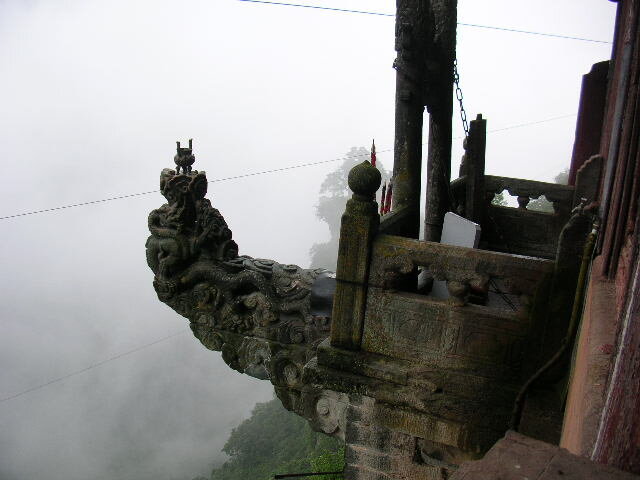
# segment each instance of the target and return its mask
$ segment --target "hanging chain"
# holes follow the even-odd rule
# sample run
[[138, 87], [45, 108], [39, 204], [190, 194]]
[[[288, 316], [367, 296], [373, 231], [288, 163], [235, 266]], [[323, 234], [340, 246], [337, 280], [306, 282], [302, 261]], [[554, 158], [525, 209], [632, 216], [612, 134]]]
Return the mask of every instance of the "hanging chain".
[[460, 114], [465, 134], [465, 136], [469, 136], [469, 127], [466, 112], [464, 108], [463, 101], [463, 95], [462, 91], [460, 87], [460, 79], [457, 66], [457, 57], [454, 61], [454, 77], [455, 91], [456, 99], [458, 100], [460, 109]]

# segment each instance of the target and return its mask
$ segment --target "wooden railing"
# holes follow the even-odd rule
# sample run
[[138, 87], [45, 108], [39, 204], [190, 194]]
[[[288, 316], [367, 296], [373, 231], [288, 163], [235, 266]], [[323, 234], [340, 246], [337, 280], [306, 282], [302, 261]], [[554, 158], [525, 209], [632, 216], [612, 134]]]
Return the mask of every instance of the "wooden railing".
[[[575, 204], [575, 188], [571, 186], [516, 178], [485, 175], [483, 179], [485, 203], [476, 215], [476, 220], [481, 224], [482, 232], [480, 248], [495, 251], [553, 259], [556, 252], [560, 231], [566, 223]], [[466, 204], [465, 195], [468, 189], [466, 185], [468, 177], [464, 176], [453, 181], [451, 186], [456, 212], [466, 217], [463, 206]], [[512, 207], [492, 204], [495, 194], [506, 191], [511, 195], [517, 197], [518, 207]], [[553, 212], [536, 211], [528, 208], [530, 200], [544, 197], [552, 204]]]

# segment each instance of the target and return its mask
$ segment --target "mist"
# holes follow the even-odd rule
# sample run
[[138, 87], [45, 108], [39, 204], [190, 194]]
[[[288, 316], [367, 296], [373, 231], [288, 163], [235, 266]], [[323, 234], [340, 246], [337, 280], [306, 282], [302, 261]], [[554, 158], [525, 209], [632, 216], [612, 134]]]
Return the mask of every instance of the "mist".
[[[394, 87], [394, 18], [217, 0], [0, 1], [0, 138], [3, 149], [0, 217], [136, 193], [157, 191], [160, 169], [172, 166], [176, 140], [194, 139], [195, 168], [208, 172], [210, 200], [223, 214], [243, 254], [307, 266], [311, 244], [328, 240], [328, 229], [313, 217], [320, 183], [352, 146], [369, 146], [374, 136], [380, 161], [392, 166]], [[217, 353], [204, 349], [191, 334], [186, 320], [157, 300], [144, 254], [148, 213], [165, 202], [158, 192], [123, 199], [0, 220], [0, 292], [0, 479], [183, 479], [209, 474], [212, 465], [225, 460], [220, 451], [230, 431], [259, 402], [272, 398], [272, 386], [230, 370]], [[531, 123], [527, 126], [488, 134], [487, 173], [549, 181], [570, 161], [577, 107], [581, 77], [595, 62], [609, 58], [611, 45], [523, 35], [460, 26], [458, 36], [458, 61], [467, 114], [484, 113], [490, 131]], [[609, 40], [613, 30], [615, 4], [604, 0], [539, 1], [460, 0], [459, 21]], [[393, 3], [377, 0], [335, 0], [321, 5], [393, 13]], [[313, 166], [235, 179], [226, 178], [313, 162], [326, 162]], [[461, 138], [454, 141], [454, 173], [462, 151]], [[454, 137], [463, 136], [456, 107], [454, 111]], [[94, 365], [82, 373], [30, 390]]]

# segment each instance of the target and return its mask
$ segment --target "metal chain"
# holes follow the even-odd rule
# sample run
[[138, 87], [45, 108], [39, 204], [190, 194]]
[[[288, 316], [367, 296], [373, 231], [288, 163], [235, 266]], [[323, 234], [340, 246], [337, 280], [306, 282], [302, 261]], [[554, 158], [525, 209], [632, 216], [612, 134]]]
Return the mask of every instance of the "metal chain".
[[456, 99], [458, 100], [460, 109], [460, 114], [465, 134], [465, 136], [469, 136], [469, 127], [466, 112], [464, 108], [463, 101], [463, 95], [462, 91], [460, 87], [460, 79], [457, 66], [457, 57], [454, 61], [454, 77], [455, 91]]

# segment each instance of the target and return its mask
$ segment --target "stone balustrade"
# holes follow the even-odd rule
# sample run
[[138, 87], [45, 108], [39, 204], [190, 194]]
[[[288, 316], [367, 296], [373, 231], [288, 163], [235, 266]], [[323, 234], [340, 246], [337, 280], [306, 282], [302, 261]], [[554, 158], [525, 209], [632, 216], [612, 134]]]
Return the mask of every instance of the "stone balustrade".
[[539, 198], [543, 196], [553, 205], [554, 213], [568, 215], [573, 207], [574, 197], [574, 187], [572, 186], [524, 179], [486, 175], [485, 178], [485, 190], [488, 198], [492, 199], [494, 194], [499, 193], [505, 190], [512, 196], [518, 197], [518, 208], [522, 210], [526, 210], [530, 200]]
[[[480, 374], [507, 378], [518, 377], [527, 337], [531, 331], [538, 305], [544, 304], [548, 283], [554, 269], [554, 262], [543, 259], [467, 248], [380, 234], [373, 243], [362, 347], [366, 351], [423, 363], [434, 367], [453, 369], [468, 369]], [[406, 283], [407, 276], [421, 267], [436, 280], [446, 282], [449, 294], [449, 299], [440, 299], [412, 290]]]

